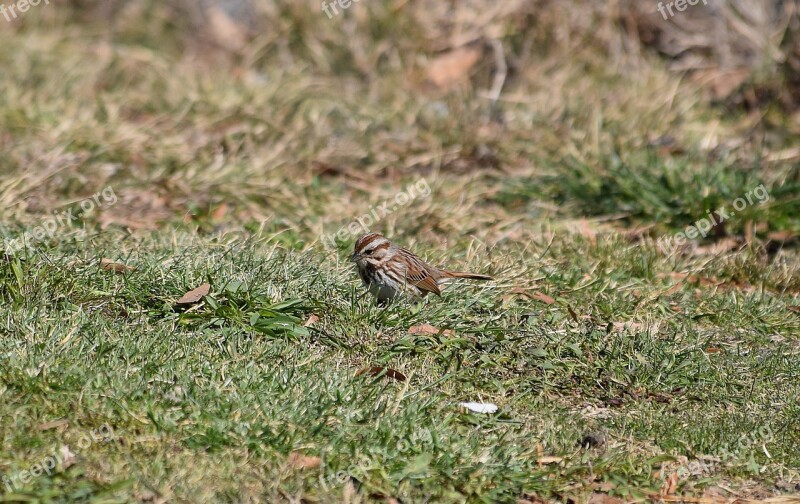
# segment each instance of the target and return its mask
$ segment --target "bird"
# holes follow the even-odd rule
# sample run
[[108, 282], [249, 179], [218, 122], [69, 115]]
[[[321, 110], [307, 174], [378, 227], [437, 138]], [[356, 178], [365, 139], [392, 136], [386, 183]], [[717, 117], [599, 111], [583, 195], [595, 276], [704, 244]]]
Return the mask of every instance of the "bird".
[[399, 298], [414, 300], [422, 300], [429, 292], [441, 296], [441, 287], [444, 282], [456, 278], [479, 280], [494, 280], [491, 276], [475, 273], [454, 271], [438, 268], [427, 263], [411, 251], [393, 244], [381, 234], [370, 232], [363, 235], [356, 241], [351, 259], [355, 264], [363, 284], [377, 299], [379, 304], [384, 305]]

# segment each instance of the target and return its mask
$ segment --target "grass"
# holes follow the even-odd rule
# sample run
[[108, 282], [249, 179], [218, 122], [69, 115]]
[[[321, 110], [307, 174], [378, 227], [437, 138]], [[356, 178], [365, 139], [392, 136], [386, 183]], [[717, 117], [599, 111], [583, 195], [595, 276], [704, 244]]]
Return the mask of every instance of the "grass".
[[[480, 96], [493, 74], [491, 57], [483, 58], [466, 87], [445, 92], [418, 86], [437, 27], [414, 5], [395, 12], [378, 2], [352, 6], [353, 15], [334, 24], [308, 6], [280, 2], [267, 34], [243, 54], [197, 56], [185, 27], [162, 8], [127, 11], [111, 33], [69, 6], [30, 12], [24, 23], [1, 35], [0, 117], [2, 233], [8, 240], [28, 236], [51, 216], [110, 186], [117, 196], [0, 261], [0, 500], [8, 502], [139, 502], [344, 501], [463, 502], [584, 501], [597, 493], [627, 500], [655, 500], [677, 474], [670, 496], [786, 497], [800, 490], [798, 381], [800, 273], [796, 243], [800, 174], [791, 157], [795, 135], [706, 101], [694, 83], [677, 80], [653, 54], [639, 53], [633, 63], [602, 59], [603, 34], [581, 51], [561, 46], [537, 25], [541, 54], [526, 50], [525, 27], [502, 15], [512, 73], [497, 104]], [[438, 264], [495, 275], [494, 283], [450, 285], [440, 298], [380, 308], [363, 292], [348, 258], [355, 236], [344, 236], [329, 250], [322, 239], [424, 178], [431, 191], [383, 217], [375, 228]], [[762, 184], [771, 197], [731, 217], [720, 235], [666, 252], [657, 243]], [[496, 415], [470, 414], [457, 404], [471, 400], [496, 403]], [[207, 282], [211, 292], [196, 304], [178, 304], [179, 297]], [[51, 471], [31, 477], [28, 472], [58, 458]], [[116, 272], [103, 267], [102, 258], [128, 266]], [[413, 331], [426, 323], [440, 331]]]

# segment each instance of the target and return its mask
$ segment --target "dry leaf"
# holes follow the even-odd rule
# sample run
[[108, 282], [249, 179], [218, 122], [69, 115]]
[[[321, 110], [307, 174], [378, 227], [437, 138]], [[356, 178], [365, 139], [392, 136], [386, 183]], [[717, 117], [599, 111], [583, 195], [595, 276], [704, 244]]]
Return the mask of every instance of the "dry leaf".
[[227, 203], [223, 203], [213, 211], [210, 216], [213, 221], [217, 222], [222, 221], [227, 213], [229, 207]]
[[705, 349], [705, 352], [710, 354], [711, 353], [719, 353], [720, 351], [720, 349], [716, 347], [709, 347]]
[[399, 381], [404, 381], [408, 378], [404, 374], [396, 370], [390, 368], [386, 368], [377, 366], [369, 366], [358, 370], [355, 375], [356, 377], [364, 374], [368, 374], [373, 377], [378, 376], [385, 372], [385, 376], [393, 379]]
[[287, 465], [296, 469], [313, 469], [319, 467], [321, 463], [321, 458], [314, 456], [308, 456], [298, 452], [292, 452], [287, 459]]
[[673, 295], [682, 290], [683, 286], [683, 282], [679, 282], [674, 285], [660, 294], [660, 296], [669, 296]]
[[660, 492], [661, 496], [667, 496], [675, 494], [679, 480], [677, 472], [675, 472], [668, 476], [665, 480]]
[[123, 264], [117, 263], [110, 259], [104, 258], [100, 262], [101, 268], [107, 271], [111, 271], [117, 273], [122, 273], [132, 271], [134, 271], [136, 268], [128, 266]]
[[448, 89], [465, 80], [468, 76], [471, 69], [479, 60], [482, 54], [482, 49], [475, 47], [463, 47], [443, 54], [430, 61], [427, 70], [427, 79], [441, 89]]
[[303, 326], [305, 327], [309, 327], [311, 326], [320, 320], [319, 317], [314, 314], [311, 314], [308, 319], [304, 322]]
[[65, 419], [58, 419], [52, 421], [43, 423], [37, 426], [37, 430], [42, 431], [50, 430], [58, 427], [66, 426], [70, 423]]
[[788, 309], [793, 312], [800, 314], [800, 306], [789, 306]]
[[210, 292], [210, 284], [204, 283], [198, 287], [187, 292], [177, 301], [177, 304], [182, 305], [189, 304], [193, 304], [199, 301]]
[[530, 297], [533, 299], [542, 302], [548, 305], [551, 305], [557, 302], [555, 299], [543, 293], [537, 291]]
[[456, 333], [452, 330], [448, 329], [441, 330], [438, 328], [429, 324], [421, 324], [419, 325], [413, 326], [408, 329], [408, 334], [427, 334], [436, 335], [440, 333], [446, 336], [452, 336]]

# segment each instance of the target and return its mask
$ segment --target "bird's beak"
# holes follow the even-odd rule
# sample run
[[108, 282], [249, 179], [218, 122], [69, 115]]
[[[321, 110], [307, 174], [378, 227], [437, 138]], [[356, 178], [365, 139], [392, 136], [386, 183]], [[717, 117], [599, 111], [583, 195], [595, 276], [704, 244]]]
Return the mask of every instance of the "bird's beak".
[[356, 252], [355, 252], [351, 255], [350, 259], [352, 262], [356, 262], [360, 260], [362, 256]]

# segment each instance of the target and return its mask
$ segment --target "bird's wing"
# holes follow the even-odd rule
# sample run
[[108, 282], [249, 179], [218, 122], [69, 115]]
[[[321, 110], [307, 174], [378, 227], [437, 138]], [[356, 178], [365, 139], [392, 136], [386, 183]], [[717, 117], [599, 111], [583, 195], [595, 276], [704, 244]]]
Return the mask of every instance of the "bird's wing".
[[441, 292], [438, 286], [436, 281], [430, 276], [428, 276], [418, 281], [412, 281], [411, 283], [421, 290], [434, 293], [437, 295], [441, 295]]
[[406, 258], [409, 262], [409, 266], [406, 270], [406, 281], [420, 289], [427, 292], [432, 292], [437, 295], [441, 295], [437, 280], [431, 273], [428, 267], [411, 252], [404, 249]]

